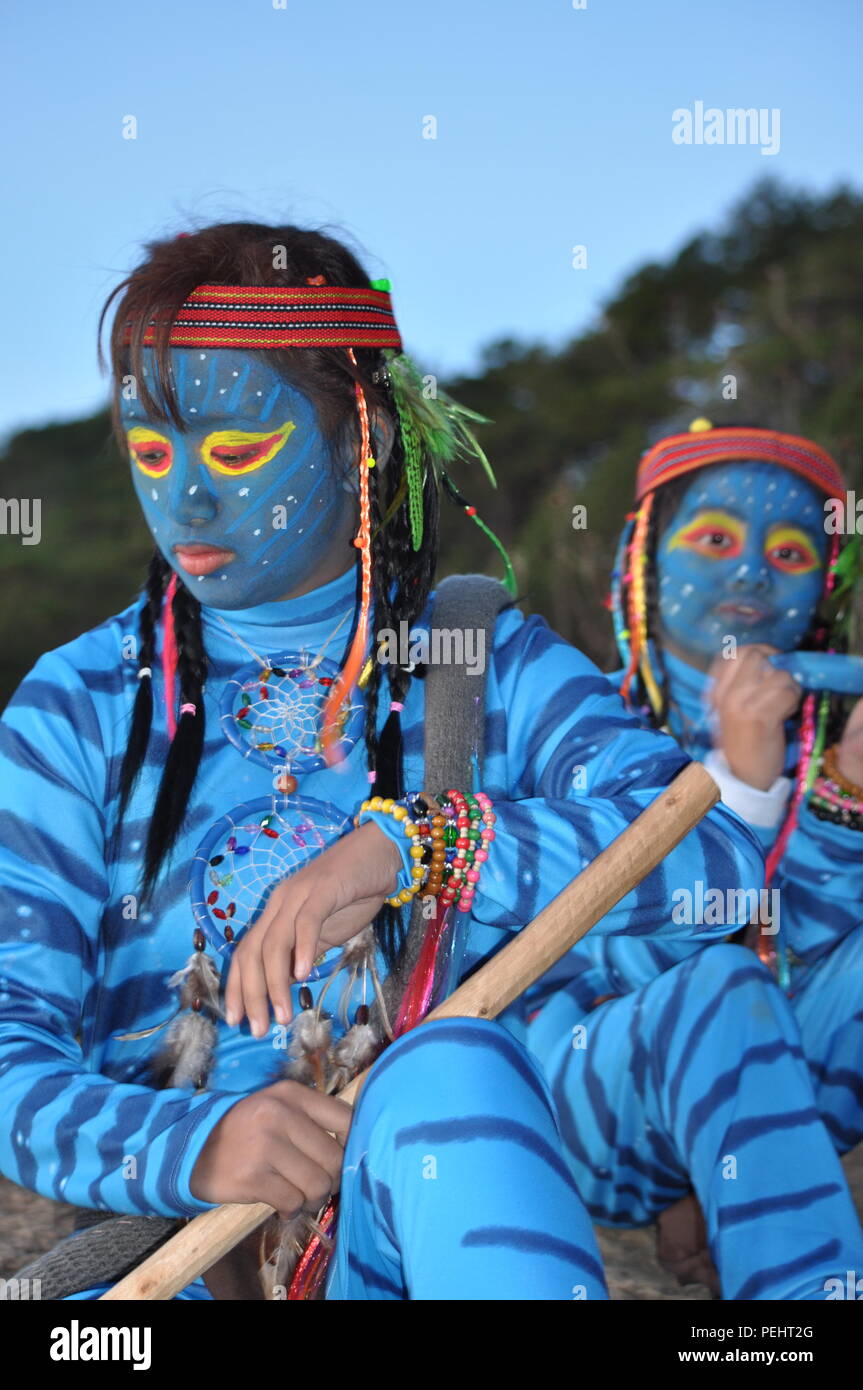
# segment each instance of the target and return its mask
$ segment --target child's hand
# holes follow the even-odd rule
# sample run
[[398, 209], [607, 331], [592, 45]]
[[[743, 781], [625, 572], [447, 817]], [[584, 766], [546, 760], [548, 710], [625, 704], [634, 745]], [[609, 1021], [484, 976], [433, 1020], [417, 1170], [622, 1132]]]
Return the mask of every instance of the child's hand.
[[267, 1202], [287, 1220], [304, 1206], [316, 1212], [330, 1194], [339, 1188], [344, 1144], [352, 1116], [349, 1105], [293, 1081], [282, 1081], [244, 1098], [228, 1110], [210, 1134], [192, 1170], [190, 1192], [201, 1200], [217, 1203]]
[[719, 744], [733, 775], [750, 786], [767, 791], [782, 773], [786, 755], [785, 721], [793, 715], [800, 702], [802, 690], [789, 673], [774, 668], [766, 658], [777, 650], [765, 644], [741, 646], [733, 658], [716, 658], [709, 671], [713, 678], [712, 703], [718, 715], [720, 728]]
[[247, 1014], [253, 1036], [263, 1037], [269, 1026], [269, 1003], [281, 1025], [291, 1021], [291, 985], [308, 977], [318, 953], [345, 942], [373, 920], [386, 897], [395, 893], [402, 862], [398, 847], [372, 821], [347, 834], [274, 889], [259, 921], [243, 936], [234, 953], [225, 994], [227, 1023], [238, 1025]]

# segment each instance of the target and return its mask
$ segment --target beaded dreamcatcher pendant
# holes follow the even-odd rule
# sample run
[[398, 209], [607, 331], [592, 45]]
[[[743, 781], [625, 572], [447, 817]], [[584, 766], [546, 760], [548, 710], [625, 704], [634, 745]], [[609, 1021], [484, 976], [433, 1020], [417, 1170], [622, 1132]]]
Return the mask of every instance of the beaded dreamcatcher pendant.
[[217, 952], [223, 954], [259, 918], [274, 887], [324, 850], [351, 827], [351, 819], [330, 803], [298, 795], [257, 798], [234, 808], [213, 825], [200, 844], [193, 861], [190, 891], [195, 922]]
[[[291, 651], [277, 654], [264, 665], [254, 661], [240, 669], [227, 681], [220, 708], [220, 724], [227, 738], [244, 757], [269, 766], [282, 768], [288, 777], [296, 777], [320, 770], [326, 765], [321, 740], [323, 708], [339, 675], [339, 667], [334, 663], [308, 653]], [[341, 708], [336, 729], [345, 757], [363, 737], [364, 708], [361, 700], [353, 699]]]

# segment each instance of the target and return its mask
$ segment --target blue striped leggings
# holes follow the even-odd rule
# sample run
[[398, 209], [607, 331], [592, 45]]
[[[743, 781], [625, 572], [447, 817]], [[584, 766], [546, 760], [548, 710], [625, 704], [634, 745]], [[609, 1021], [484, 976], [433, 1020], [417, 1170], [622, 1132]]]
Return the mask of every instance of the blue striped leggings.
[[[328, 1300], [574, 1300], [608, 1298], [593, 1228], [569, 1170], [546, 1082], [532, 1058], [501, 1026], [476, 1020], [456, 1019], [430, 1023], [396, 1041], [377, 1062], [363, 1090], [349, 1134], [343, 1168], [336, 1248], [328, 1280]], [[177, 1295], [179, 1300], [209, 1300], [205, 1282], [198, 1280]], [[108, 1287], [102, 1284], [74, 1297], [94, 1300]]]
[[850, 931], [825, 957], [813, 965], [794, 970], [792, 977], [791, 1004], [800, 1032], [821, 1115], [839, 1153], [843, 1153], [863, 1141], [863, 924]]
[[565, 988], [552, 997], [529, 1027], [529, 1046], [546, 1069], [578, 1187], [595, 1221], [624, 1226], [642, 1225], [693, 1187], [701, 1203], [724, 1299], [825, 1299], [825, 1280], [863, 1269], [863, 1238], [837, 1154], [820, 1116], [793, 1011], [762, 965], [743, 947], [722, 944], [708, 947], [627, 996], [604, 1003], [586, 1015]]
[[498, 1025], [476, 1020], [457, 1019], [426, 1024], [395, 1042], [377, 1063], [362, 1093], [345, 1151], [337, 1242], [326, 1297], [341, 1300], [547, 1300], [606, 1299], [607, 1291], [591, 1224], [569, 1170], [546, 1082], [524, 1048]]

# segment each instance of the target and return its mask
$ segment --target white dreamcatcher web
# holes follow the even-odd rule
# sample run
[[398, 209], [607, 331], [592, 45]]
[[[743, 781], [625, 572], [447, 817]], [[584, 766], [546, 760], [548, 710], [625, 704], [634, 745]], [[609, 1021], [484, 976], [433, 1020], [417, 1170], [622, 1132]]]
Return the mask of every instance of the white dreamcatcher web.
[[190, 886], [193, 911], [198, 925], [218, 951], [230, 946], [260, 916], [274, 886], [311, 860], [342, 835], [353, 821], [332, 804], [297, 796], [281, 802], [275, 795], [247, 802], [227, 813], [211, 828], [195, 855]]
[[[322, 709], [340, 672], [336, 664], [304, 652], [290, 652], [273, 659], [270, 666], [246, 665], [227, 682], [220, 717], [224, 733], [245, 757], [270, 764], [286, 765], [298, 773], [316, 771], [323, 763], [320, 738]], [[348, 752], [357, 743], [363, 720], [363, 704], [355, 698], [344, 705], [337, 719], [339, 739]]]

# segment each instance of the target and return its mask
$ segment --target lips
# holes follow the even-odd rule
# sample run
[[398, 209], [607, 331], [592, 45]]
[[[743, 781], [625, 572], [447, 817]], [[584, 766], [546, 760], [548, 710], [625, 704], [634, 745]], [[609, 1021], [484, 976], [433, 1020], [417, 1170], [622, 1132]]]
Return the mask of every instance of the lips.
[[177, 544], [173, 547], [174, 553], [183, 569], [192, 576], [208, 575], [224, 567], [232, 561], [235, 554], [232, 550], [212, 546], [202, 543]]
[[766, 620], [770, 615], [770, 610], [764, 606], [756, 603], [738, 602], [727, 602], [717, 606], [717, 610], [720, 614], [746, 626], [754, 626]]

